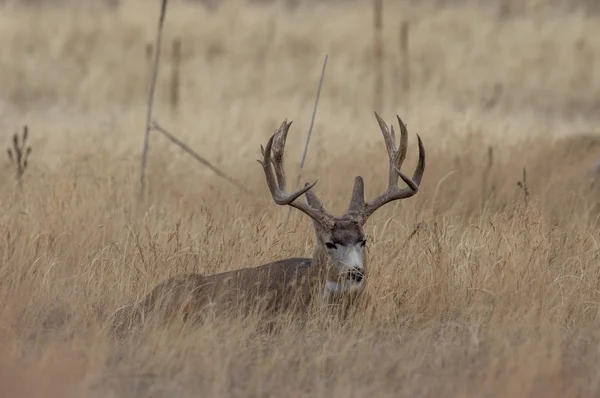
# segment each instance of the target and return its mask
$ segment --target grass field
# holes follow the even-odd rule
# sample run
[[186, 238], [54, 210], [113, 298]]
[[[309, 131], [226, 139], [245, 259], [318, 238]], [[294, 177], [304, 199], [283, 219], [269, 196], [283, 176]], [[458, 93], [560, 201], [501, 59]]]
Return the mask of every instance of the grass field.
[[[409, 126], [409, 152], [404, 171], [411, 174], [417, 159], [416, 133], [422, 136], [429, 161], [417, 196], [385, 207], [368, 221], [370, 307], [344, 323], [312, 321], [302, 330], [283, 319], [281, 332], [270, 336], [259, 333], [258, 319], [230, 320], [179, 330], [158, 327], [120, 346], [106, 334], [106, 322], [115, 310], [144, 296], [158, 281], [182, 272], [210, 273], [255, 265], [284, 257], [312, 255], [313, 234], [309, 220], [296, 210], [284, 226], [288, 209], [273, 204], [259, 164], [260, 148], [285, 117], [294, 121], [288, 138], [286, 167], [294, 181], [304, 146], [323, 58], [330, 55], [303, 180], [320, 179], [315, 188], [328, 210], [339, 215], [348, 205], [355, 174], [364, 176], [368, 199], [384, 191], [387, 181], [386, 150], [374, 116], [372, 14], [369, 4], [351, 2], [300, 7], [292, 14], [282, 6], [230, 2], [212, 13], [192, 2], [173, 2], [168, 8], [154, 116], [165, 127], [251, 190], [245, 195], [156, 134], [151, 135], [145, 202], [136, 205], [149, 76], [144, 47], [155, 39], [159, 2], [128, 0], [116, 9], [90, 9], [68, 3], [35, 7], [0, 4], [0, 126], [5, 147], [10, 147], [12, 133], [28, 125], [32, 151], [21, 190], [15, 181], [14, 168], [4, 154], [0, 177], [0, 397], [315, 397], [589, 397], [600, 393], [600, 240], [597, 199], [592, 170], [600, 152], [600, 21], [595, 16], [546, 8], [501, 18], [492, 7], [468, 5], [439, 8], [409, 3], [384, 4], [384, 85], [379, 112], [389, 124], [399, 115]], [[182, 41], [181, 104], [175, 112], [169, 108], [171, 41], [178, 36]], [[400, 21], [410, 23], [410, 92], [400, 89], [407, 62], [398, 54]], [[519, 185], [527, 168], [527, 195]]]

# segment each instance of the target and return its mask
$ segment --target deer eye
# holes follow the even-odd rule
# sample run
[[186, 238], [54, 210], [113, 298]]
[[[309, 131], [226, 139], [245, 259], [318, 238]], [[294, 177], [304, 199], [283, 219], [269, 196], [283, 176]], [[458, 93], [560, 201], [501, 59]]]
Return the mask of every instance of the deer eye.
[[366, 243], [366, 240], [362, 239], [364, 240], [360, 241], [360, 245], [363, 247], [365, 247]]
[[332, 242], [326, 242], [325, 244], [327, 248], [332, 249], [334, 249], [338, 246], [334, 243]]

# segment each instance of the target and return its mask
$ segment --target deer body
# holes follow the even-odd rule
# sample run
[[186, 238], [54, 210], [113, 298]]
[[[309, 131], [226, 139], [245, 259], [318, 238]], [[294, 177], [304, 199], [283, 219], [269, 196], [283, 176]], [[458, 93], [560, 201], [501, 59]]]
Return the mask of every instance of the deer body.
[[[311, 266], [312, 260], [308, 258], [290, 258], [273, 262], [253, 268], [246, 268], [205, 276], [198, 274], [186, 274], [173, 277], [166, 280], [157, 285], [145, 298], [141, 304], [140, 309], [146, 313], [154, 310], [160, 305], [169, 313], [179, 310], [183, 312], [184, 316], [197, 315], [201, 317], [207, 310], [215, 310], [221, 312], [228, 310], [248, 310], [257, 305], [262, 305], [268, 310], [288, 310], [291, 306], [291, 295], [283, 293], [293, 289], [301, 293], [308, 291], [308, 286], [318, 278], [314, 273], [315, 268]], [[295, 297], [300, 300], [309, 299], [311, 295], [304, 297]]]
[[[388, 190], [371, 202], [365, 202], [363, 179], [357, 176], [348, 210], [340, 217], [335, 217], [323, 209], [323, 205], [312, 189], [316, 181], [292, 193], [287, 193], [283, 161], [284, 147], [290, 124], [284, 121], [280, 128], [271, 136], [265, 148], [260, 147], [264, 158], [259, 161], [263, 168], [268, 186], [275, 202], [280, 205], [289, 205], [303, 212], [311, 218], [316, 236], [316, 243], [312, 258], [290, 258], [276, 261], [253, 268], [244, 268], [212, 275], [188, 274], [174, 277], [160, 283], [140, 302], [117, 317], [120, 330], [125, 324], [138, 323], [149, 313], [156, 312], [160, 308], [169, 316], [181, 315], [184, 320], [201, 317], [210, 309], [219, 314], [229, 310], [247, 312], [258, 305], [271, 314], [281, 311], [305, 313], [308, 306], [316, 302], [323, 306], [340, 305], [342, 309], [363, 291], [366, 281], [366, 242], [363, 227], [369, 216], [376, 210], [390, 201], [411, 197], [417, 192], [425, 167], [425, 152], [419, 136], [419, 161], [412, 180], [399, 171], [406, 154], [408, 132], [399, 117], [401, 136], [399, 149], [395, 148], [394, 128], [389, 129], [383, 120], [375, 113], [384, 137], [390, 161]], [[399, 177], [409, 186], [401, 190], [397, 187]], [[306, 202], [297, 200], [304, 195]]]

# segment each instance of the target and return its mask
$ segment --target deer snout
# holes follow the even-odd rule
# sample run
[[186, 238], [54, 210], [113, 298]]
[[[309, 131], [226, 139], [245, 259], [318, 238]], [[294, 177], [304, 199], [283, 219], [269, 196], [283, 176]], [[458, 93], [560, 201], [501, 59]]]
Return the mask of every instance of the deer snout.
[[363, 269], [358, 267], [352, 267], [347, 273], [347, 279], [348, 279], [354, 282], [359, 283], [363, 280], [364, 276]]

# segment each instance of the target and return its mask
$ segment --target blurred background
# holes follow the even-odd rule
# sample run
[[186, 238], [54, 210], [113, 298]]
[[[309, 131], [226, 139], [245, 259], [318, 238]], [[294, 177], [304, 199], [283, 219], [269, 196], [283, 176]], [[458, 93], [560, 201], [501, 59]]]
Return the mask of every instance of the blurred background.
[[[210, 151], [218, 157], [212, 160], [226, 167], [219, 155], [224, 146], [236, 145], [242, 157], [256, 153], [257, 140], [246, 150], [245, 145], [255, 133], [264, 139], [285, 116], [296, 121], [296, 128], [307, 129], [325, 54], [329, 57], [314, 136], [329, 143], [351, 137], [348, 129], [364, 131], [373, 127], [372, 109], [389, 116], [397, 113], [426, 136], [434, 134], [441, 145], [452, 135], [438, 133], [441, 126], [456, 125], [461, 135], [474, 133], [486, 142], [501, 137], [502, 143], [540, 135], [545, 142], [558, 135], [593, 132], [600, 116], [600, 69], [596, 66], [600, 51], [599, 7], [595, 1], [530, 0], [466, 1], [204, 1], [170, 1], [165, 22], [154, 115], [162, 124], [199, 151]], [[46, 165], [56, 164], [56, 156], [67, 155], [77, 141], [81, 150], [100, 147], [127, 154], [141, 149], [156, 27], [160, 9], [160, 2], [139, 0], [63, 1], [2, 1], [0, 5], [0, 118], [10, 131], [27, 122], [33, 130], [40, 157]], [[354, 141], [379, 139], [376, 134], [351, 134]], [[222, 127], [230, 131], [226, 144], [221, 134], [206, 134]], [[301, 149], [299, 142], [289, 145]]]
[[[0, 162], [0, 325], [0, 395], [5, 396], [97, 396], [173, 396], [174, 392], [152, 395], [151, 390], [176, 385], [191, 393], [211, 391], [214, 396], [265, 396], [265, 391], [277, 391], [282, 396], [423, 396], [424, 384], [436, 396], [544, 396], [597, 396], [599, 357], [598, 193], [593, 170], [600, 155], [600, 1], [590, 0], [420, 0], [281, 0], [169, 0], [166, 13], [152, 119], [248, 191], [222, 179], [155, 130], [150, 135], [143, 202], [137, 202], [151, 73], [160, 8], [159, 0], [0, 0], [0, 143], [13, 154]], [[423, 138], [428, 162], [418, 195], [382, 209], [368, 223], [374, 316], [346, 329], [286, 329], [282, 339], [260, 339], [245, 325], [206, 326], [187, 337], [160, 333], [118, 348], [100, 332], [113, 310], [141, 298], [161, 279], [184, 272], [208, 273], [255, 265], [283, 257], [312, 255], [313, 233], [307, 219], [294, 210], [287, 225], [288, 209], [274, 204], [256, 160], [269, 137], [285, 118], [294, 122], [287, 140], [285, 163], [291, 187], [297, 177], [325, 56], [328, 60], [302, 181], [320, 180], [314, 189], [334, 215], [346, 210], [355, 175], [364, 176], [368, 200], [386, 189], [388, 164], [374, 110], [397, 128], [396, 114], [409, 126], [409, 149], [403, 172], [411, 175], [417, 159], [416, 133]], [[25, 171], [13, 161], [25, 125], [31, 150]], [[141, 368], [152, 374], [151, 382], [130, 376]]]

